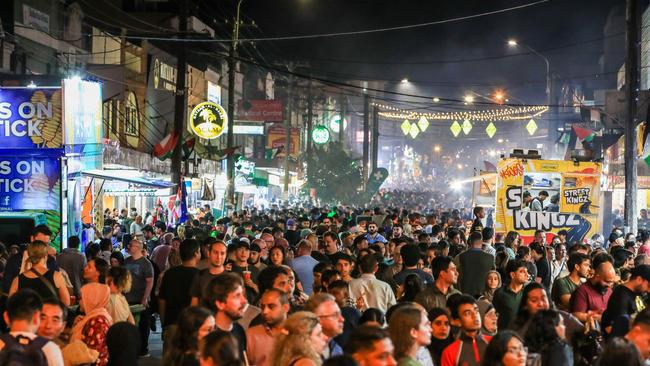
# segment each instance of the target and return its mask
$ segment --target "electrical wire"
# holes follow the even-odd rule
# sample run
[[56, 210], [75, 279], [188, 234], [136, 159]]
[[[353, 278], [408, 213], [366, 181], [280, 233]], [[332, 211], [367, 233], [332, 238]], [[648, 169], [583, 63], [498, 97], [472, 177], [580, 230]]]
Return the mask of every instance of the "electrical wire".
[[[301, 35], [289, 36], [267, 37], [248, 38], [240, 39], [239, 42], [249, 42], [280, 41], [310, 39], [336, 37], [354, 35], [359, 35], [379, 33], [393, 31], [411, 29], [458, 22], [473, 19], [504, 13], [542, 4], [551, 0], [539, 0], [530, 3], [481, 13], [429, 22], [390, 27], [354, 31]], [[199, 39], [158, 37], [138, 36], [128, 36], [128, 38], [147, 40], [167, 41], [178, 42], [192, 42], [211, 43], [215, 42], [219, 43], [232, 42], [232, 39]]]

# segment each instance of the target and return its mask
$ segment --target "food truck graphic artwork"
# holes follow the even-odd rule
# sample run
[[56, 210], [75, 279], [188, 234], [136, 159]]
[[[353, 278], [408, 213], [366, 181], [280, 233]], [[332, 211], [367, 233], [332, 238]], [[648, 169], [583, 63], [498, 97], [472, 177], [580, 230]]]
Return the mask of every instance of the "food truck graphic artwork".
[[[506, 233], [513, 230], [519, 232], [525, 244], [531, 242], [536, 230], [543, 230], [552, 235], [561, 230], [567, 230], [567, 242], [582, 241], [589, 238], [598, 231], [601, 167], [601, 163], [513, 158], [507, 158], [498, 162], [497, 168], [496, 218], [495, 231]], [[544, 192], [549, 195], [541, 203], [542, 210], [531, 202], [535, 200], [541, 201], [540, 197]], [[546, 241], [551, 242], [549, 236]]]

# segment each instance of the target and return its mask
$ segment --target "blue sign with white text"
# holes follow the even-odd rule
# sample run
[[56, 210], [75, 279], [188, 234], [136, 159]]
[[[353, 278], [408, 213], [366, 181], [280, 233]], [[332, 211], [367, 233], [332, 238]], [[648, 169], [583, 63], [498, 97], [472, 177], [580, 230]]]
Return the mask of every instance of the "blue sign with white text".
[[9, 157], [0, 156], [0, 211], [31, 210], [59, 210], [61, 193], [61, 162], [60, 157], [52, 156], [37, 156]]
[[1, 148], [60, 148], [62, 144], [63, 129], [61, 87], [51, 88], [0, 88], [0, 134]]

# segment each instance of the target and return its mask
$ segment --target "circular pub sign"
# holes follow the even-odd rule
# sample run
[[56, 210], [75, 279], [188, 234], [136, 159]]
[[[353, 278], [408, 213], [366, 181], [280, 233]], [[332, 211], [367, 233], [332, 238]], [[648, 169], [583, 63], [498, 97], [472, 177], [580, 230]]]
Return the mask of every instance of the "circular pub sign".
[[208, 139], [213, 139], [219, 137], [226, 130], [228, 122], [227, 114], [223, 107], [213, 102], [202, 102], [193, 108], [190, 118], [190, 127], [195, 134], [201, 138]]
[[312, 133], [312, 139], [315, 143], [320, 145], [325, 144], [330, 141], [330, 134], [329, 130], [324, 126], [320, 125], [313, 128]]

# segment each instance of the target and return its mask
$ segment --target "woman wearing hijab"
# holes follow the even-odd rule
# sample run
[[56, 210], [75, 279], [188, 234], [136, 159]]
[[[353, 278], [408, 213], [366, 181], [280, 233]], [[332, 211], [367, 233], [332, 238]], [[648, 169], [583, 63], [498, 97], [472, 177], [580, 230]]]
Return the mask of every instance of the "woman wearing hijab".
[[480, 296], [479, 301], [483, 300], [490, 303], [493, 301], [494, 295], [497, 289], [501, 287], [502, 283], [501, 276], [499, 272], [495, 270], [491, 270], [487, 273], [486, 278], [485, 291]]
[[444, 349], [452, 343], [454, 342], [454, 338], [451, 334], [451, 321], [449, 312], [445, 309], [441, 308], [432, 308], [428, 314], [428, 318], [431, 323], [432, 332], [431, 343], [427, 346], [435, 365], [441, 365], [441, 356]]
[[106, 308], [109, 302], [110, 296], [110, 287], [104, 284], [94, 283], [90, 283], [81, 287], [80, 292], [81, 298], [79, 302], [81, 310], [86, 314], [80, 317], [76, 320], [72, 330], [72, 340], [79, 340], [83, 342], [90, 348], [99, 352], [99, 358], [96, 364], [98, 366], [105, 366], [108, 362], [108, 351], [106, 343], [106, 335], [113, 322], [111, 317]]

